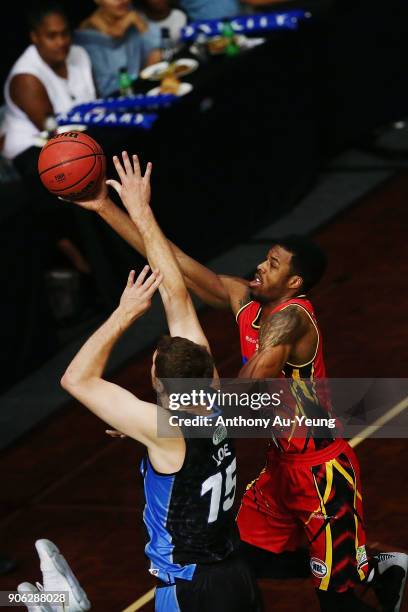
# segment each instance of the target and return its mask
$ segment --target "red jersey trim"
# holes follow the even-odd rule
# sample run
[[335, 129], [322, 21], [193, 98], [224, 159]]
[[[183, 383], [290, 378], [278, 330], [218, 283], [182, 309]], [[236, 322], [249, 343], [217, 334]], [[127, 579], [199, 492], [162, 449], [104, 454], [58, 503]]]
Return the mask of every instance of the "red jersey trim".
[[235, 316], [236, 321], [238, 322], [238, 318], [243, 311], [251, 304], [253, 303], [253, 300], [251, 300], [251, 301], [243, 305], [237, 312]]
[[286, 309], [286, 308], [295, 306], [301, 308], [306, 312], [310, 319], [316, 331], [317, 335], [317, 339], [316, 348], [313, 356], [308, 362], [301, 364], [294, 364], [288, 361], [286, 362], [290, 367], [300, 368], [305, 367], [313, 363], [317, 356], [318, 351], [320, 343], [320, 335], [319, 330], [316, 323], [313, 318], [312, 314], [305, 307], [300, 304], [292, 303], [282, 308], [280, 312]]

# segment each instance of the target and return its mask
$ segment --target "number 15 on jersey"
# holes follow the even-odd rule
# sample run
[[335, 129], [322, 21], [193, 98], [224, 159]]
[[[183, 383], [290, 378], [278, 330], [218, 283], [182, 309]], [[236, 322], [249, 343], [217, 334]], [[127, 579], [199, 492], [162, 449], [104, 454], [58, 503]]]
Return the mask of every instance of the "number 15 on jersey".
[[[214, 474], [203, 482], [201, 492], [201, 497], [211, 491], [211, 498], [208, 519], [208, 523], [212, 523], [216, 521], [220, 510], [221, 502], [222, 502], [222, 511], [227, 511], [233, 506], [236, 490], [236, 459], [234, 458], [232, 462], [225, 469]], [[222, 500], [223, 484], [225, 480], [224, 496]]]

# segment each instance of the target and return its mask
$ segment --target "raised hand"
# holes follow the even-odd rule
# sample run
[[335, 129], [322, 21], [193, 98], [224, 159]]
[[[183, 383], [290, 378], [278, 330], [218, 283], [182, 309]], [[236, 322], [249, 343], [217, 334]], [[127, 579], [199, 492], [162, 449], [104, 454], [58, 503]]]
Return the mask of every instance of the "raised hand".
[[135, 272], [133, 269], [129, 274], [127, 284], [122, 294], [118, 310], [124, 316], [126, 321], [134, 320], [143, 315], [150, 307], [152, 298], [155, 292], [158, 288], [163, 279], [162, 275], [159, 270], [155, 270], [147, 277], [150, 268], [147, 264], [138, 276], [135, 282]]
[[149, 209], [151, 194], [150, 179], [152, 168], [152, 163], [148, 163], [144, 176], [142, 176], [139, 161], [137, 155], [132, 155], [132, 163], [129, 158], [128, 154], [125, 150], [122, 154], [122, 164], [117, 156], [113, 156], [113, 161], [120, 180], [120, 182], [116, 180], [107, 180], [106, 183], [116, 190], [128, 212], [131, 217], [136, 223]]

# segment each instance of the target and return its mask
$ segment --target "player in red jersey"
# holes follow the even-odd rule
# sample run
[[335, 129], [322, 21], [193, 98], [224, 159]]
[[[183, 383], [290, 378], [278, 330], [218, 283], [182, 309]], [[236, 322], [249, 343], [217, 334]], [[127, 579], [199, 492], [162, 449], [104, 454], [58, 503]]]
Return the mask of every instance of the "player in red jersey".
[[[360, 582], [372, 582], [381, 602], [383, 610], [397, 612], [400, 607], [407, 570], [407, 556], [399, 553], [384, 554], [369, 560], [366, 553], [358, 461], [351, 447], [343, 439], [335, 439], [328, 430], [327, 436], [317, 437], [310, 431], [284, 432], [270, 446], [265, 467], [259, 476], [246, 490], [238, 517], [241, 539], [245, 542], [253, 558], [261, 557], [261, 563], [282, 559], [299, 545], [300, 533], [305, 533], [309, 541], [310, 568], [322, 611], [327, 612], [372, 610], [354, 596], [353, 588]], [[265, 260], [259, 264], [253, 281], [216, 274], [172, 245], [188, 287], [206, 303], [219, 308], [231, 308], [238, 320], [244, 364], [239, 377], [256, 379], [284, 377], [290, 382], [290, 399], [286, 398], [288, 409], [295, 413], [311, 407], [320, 411], [328, 409], [315, 391], [315, 381], [326, 377], [323, 359], [321, 335], [310, 303], [303, 295], [320, 279], [325, 267], [325, 258], [321, 250], [305, 238], [295, 236], [274, 241]], [[97, 197], [81, 205], [95, 211], [140, 253], [144, 254], [143, 242], [131, 220], [109, 200], [106, 188], [102, 188]]]

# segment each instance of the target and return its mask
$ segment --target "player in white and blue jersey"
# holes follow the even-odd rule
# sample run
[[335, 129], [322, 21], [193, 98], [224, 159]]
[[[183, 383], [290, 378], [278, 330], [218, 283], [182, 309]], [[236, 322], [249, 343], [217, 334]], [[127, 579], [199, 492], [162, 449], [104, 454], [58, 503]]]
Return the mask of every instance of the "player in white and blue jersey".
[[[191, 429], [179, 424], [170, 429], [178, 435], [165, 437], [158, 434], [158, 423], [169, 423], [169, 379], [212, 379], [217, 376], [210, 350], [176, 260], [150, 209], [150, 165], [142, 178], [137, 157], [133, 155], [133, 165], [125, 152], [122, 165], [116, 157], [114, 161], [121, 182], [108, 181], [118, 192], [132, 219], [137, 225], [144, 242], [152, 274], [148, 277], [147, 266], [135, 281], [135, 271], [131, 272], [117, 309], [83, 346], [68, 368], [61, 381], [64, 388], [109, 425], [146, 446], [147, 452], [141, 466], [146, 500], [144, 519], [148, 534], [146, 553], [151, 563], [150, 571], [157, 579], [156, 610], [160, 612], [256, 612], [259, 608], [257, 588], [251, 572], [238, 553], [239, 540], [234, 520], [233, 506], [236, 487], [236, 456], [226, 429], [216, 425], [217, 409], [208, 410], [206, 406], [187, 406], [178, 417], [204, 412], [208, 420], [207, 437], [192, 438]], [[159, 342], [153, 357], [152, 383], [159, 396], [158, 405], [142, 401], [126, 390], [104, 379], [103, 372], [114, 345], [127, 328], [149, 308], [151, 299], [158, 287], [161, 295], [170, 333]]]

